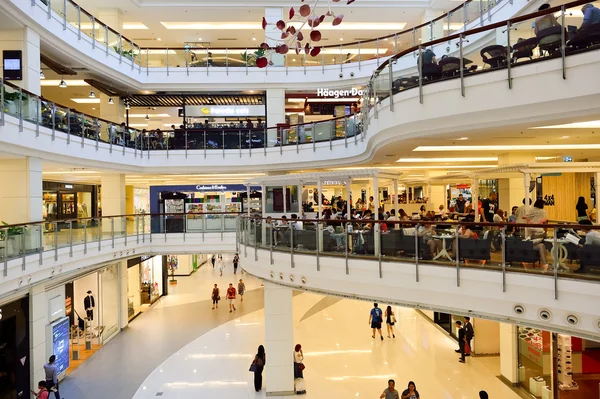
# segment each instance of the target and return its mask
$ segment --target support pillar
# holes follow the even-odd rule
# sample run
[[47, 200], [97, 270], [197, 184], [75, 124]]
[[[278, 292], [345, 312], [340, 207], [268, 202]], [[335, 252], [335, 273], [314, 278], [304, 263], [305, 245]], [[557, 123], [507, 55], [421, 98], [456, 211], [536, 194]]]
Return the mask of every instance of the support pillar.
[[29, 321], [30, 341], [29, 345], [30, 351], [30, 374], [31, 378], [30, 383], [31, 387], [37, 391], [37, 382], [45, 379], [45, 373], [43, 367], [48, 359], [45, 337], [46, 325], [48, 322], [48, 303], [46, 295], [45, 284], [44, 283], [33, 286], [29, 291]]
[[393, 185], [394, 203], [394, 208], [396, 217], [399, 217], [398, 211], [399, 213], [399, 209], [398, 202], [399, 204], [398, 195], [398, 179], [394, 179], [393, 181]]
[[0, 220], [10, 224], [14, 224], [32, 222], [38, 222], [43, 220], [42, 205], [42, 161], [37, 158], [28, 157], [23, 159], [14, 159], [0, 160], [0, 199]]
[[[288, 19], [284, 17], [284, 9], [281, 7], [265, 7], [265, 18], [268, 24], [265, 29], [265, 42], [271, 47], [275, 47], [278, 43], [277, 39], [281, 39], [281, 30], [275, 25], [277, 21]], [[269, 60], [273, 63], [273, 66], [284, 66], [285, 62], [284, 55], [274, 53], [270, 56]]]
[[121, 261], [118, 266], [118, 276], [119, 294], [120, 298], [119, 305], [120, 309], [119, 314], [119, 325], [120, 329], [124, 329], [128, 324], [129, 317], [128, 316], [128, 274], [127, 261]]
[[471, 205], [473, 209], [475, 212], [475, 221], [478, 222], [479, 220], [479, 202], [478, 189], [479, 179], [477, 178], [473, 178], [471, 184]]
[[266, 387], [267, 396], [294, 395], [293, 351], [295, 345], [293, 323], [293, 297], [291, 288], [284, 287], [265, 281], [264, 283], [265, 345], [267, 360], [265, 369]]
[[[266, 127], [275, 127], [279, 124], [285, 124], [285, 89], [266, 89]], [[267, 129], [267, 137], [268, 143], [277, 143], [277, 129]], [[280, 138], [283, 142], [283, 137]]]
[[595, 197], [595, 202], [592, 206], [596, 209], [596, 213], [595, 217], [596, 217], [595, 223], [596, 225], [600, 225], [600, 219], [598, 216], [598, 208], [599, 200], [598, 200], [600, 193], [600, 172], [596, 172], [594, 177]]
[[501, 376], [507, 380], [510, 383], [514, 385], [519, 382], [518, 355], [518, 349], [517, 326], [513, 324], [503, 323], [499, 323], [500, 333], [500, 370]]
[[350, 220], [352, 219], [351, 211], [352, 205], [351, 206], [352, 193], [351, 189], [352, 179], [348, 178], [346, 182], [346, 191], [347, 211], [346, 209], [347, 215], [347, 219]]
[[[113, 174], [101, 175], [101, 199], [102, 217], [122, 215], [125, 214], [126, 208], [125, 174]], [[114, 231], [116, 232], [123, 231], [125, 224], [122, 218], [114, 218]], [[111, 233], [111, 222], [106, 219], [102, 221], [102, 231], [106, 233]]]
[[[22, 80], [16, 80], [10, 82], [36, 95], [41, 95], [40, 76], [41, 67], [40, 60], [40, 38], [39, 34], [29, 27], [24, 28], [5, 30], [0, 31], [0, 53], [4, 50], [18, 50], [22, 51]], [[0, 75], [2, 70], [0, 68]]]
[[317, 185], [317, 192], [318, 190], [317, 200], [318, 208], [317, 219], [321, 219], [322, 215], [322, 181], [320, 177], [319, 178]]

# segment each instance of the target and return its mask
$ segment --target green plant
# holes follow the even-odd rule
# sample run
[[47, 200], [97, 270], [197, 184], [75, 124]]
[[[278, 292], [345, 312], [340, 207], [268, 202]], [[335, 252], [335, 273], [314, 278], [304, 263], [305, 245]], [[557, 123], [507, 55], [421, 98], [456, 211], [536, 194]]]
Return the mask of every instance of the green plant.
[[241, 54], [242, 61], [243, 61], [249, 66], [255, 66], [256, 64], [256, 59], [257, 59], [264, 56], [265, 52], [265, 50], [261, 48], [252, 53], [245, 52]]
[[113, 46], [113, 50], [118, 53], [127, 58], [132, 59], [136, 56], [138, 55], [136, 54], [135, 54], [133, 49], [125, 50], [123, 48], [119, 48], [117, 45]]
[[[5, 230], [0, 231], [0, 235], [4, 238], [4, 234], [6, 234], [10, 237], [11, 236], [15, 236], [24, 234], [25, 230], [25, 227], [16, 227], [12, 226], [14, 227], [9, 227]], [[9, 226], [9, 224], [3, 221], [1, 222], [3, 226]]]
[[[10, 101], [15, 102], [19, 100], [19, 92], [5, 92], [4, 97], [5, 101]], [[27, 101], [27, 97], [23, 94], [22, 93], [21, 97], [23, 101]]]

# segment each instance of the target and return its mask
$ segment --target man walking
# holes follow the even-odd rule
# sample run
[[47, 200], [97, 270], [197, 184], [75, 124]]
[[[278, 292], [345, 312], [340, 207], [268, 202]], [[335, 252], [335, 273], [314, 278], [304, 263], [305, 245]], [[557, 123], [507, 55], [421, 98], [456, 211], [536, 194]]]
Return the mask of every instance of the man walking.
[[48, 363], [44, 365], [45, 377], [45, 384], [46, 388], [49, 392], [53, 392], [55, 399], [60, 399], [59, 389], [58, 384], [58, 370], [55, 364], [56, 356], [52, 355], [49, 359]]
[[459, 352], [461, 353], [461, 357], [459, 358], [459, 362], [461, 363], [465, 363], [465, 347], [466, 343], [465, 338], [465, 333], [461, 321], [456, 321], [456, 326], [458, 329], [458, 334]]
[[371, 326], [372, 330], [372, 338], [375, 338], [376, 333], [376, 329], [378, 331], [380, 336], [381, 340], [383, 340], [382, 331], [381, 332], [382, 318], [382, 310], [379, 308], [377, 303], [374, 303], [374, 307], [370, 312], [369, 322]]
[[233, 259], [234, 274], [237, 274], [238, 262], [239, 264], [239, 258], [238, 253], [236, 253]]
[[[473, 339], [474, 334], [474, 330], [472, 325], [470, 322], [470, 317], [465, 316], [464, 319], [464, 323], [463, 327], [465, 334], [465, 338], [467, 345], [468, 343], [469, 348], [472, 348], [471, 344], [471, 340]], [[470, 356], [470, 354], [466, 354], [466, 356]]]
[[240, 297], [240, 301], [243, 302], [243, 298], [245, 291], [245, 284], [242, 279], [240, 279], [238, 285], [238, 293]]
[[229, 287], [227, 290], [227, 298], [229, 302], [229, 306], [230, 308], [229, 312], [231, 313], [231, 312], [236, 310], [234, 302], [236, 297], [236, 289], [234, 288], [232, 283], [229, 283]]
[[212, 267], [214, 268], [215, 267], [215, 263], [216, 259], [215, 255], [213, 254], [211, 258]]
[[391, 378], [388, 382], [388, 388], [386, 388], [380, 396], [380, 399], [399, 399], [399, 393], [395, 388], [395, 381]]

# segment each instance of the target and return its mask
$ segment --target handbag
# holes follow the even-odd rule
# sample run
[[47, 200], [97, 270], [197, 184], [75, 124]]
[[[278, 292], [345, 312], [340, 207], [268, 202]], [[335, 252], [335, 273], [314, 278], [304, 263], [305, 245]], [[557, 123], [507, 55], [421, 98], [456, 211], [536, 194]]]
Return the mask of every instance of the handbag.
[[302, 363], [300, 363], [298, 367], [300, 371], [303, 371], [305, 369], [305, 365]]
[[471, 348], [469, 344], [465, 342], [464, 351], [465, 354], [467, 355], [471, 354]]
[[394, 315], [392, 314], [390, 318], [391, 322], [394, 323], [396, 322], [396, 319]]
[[250, 372], [256, 372], [257, 370], [257, 366], [255, 362], [253, 361], [251, 364], [251, 365], [249, 369]]

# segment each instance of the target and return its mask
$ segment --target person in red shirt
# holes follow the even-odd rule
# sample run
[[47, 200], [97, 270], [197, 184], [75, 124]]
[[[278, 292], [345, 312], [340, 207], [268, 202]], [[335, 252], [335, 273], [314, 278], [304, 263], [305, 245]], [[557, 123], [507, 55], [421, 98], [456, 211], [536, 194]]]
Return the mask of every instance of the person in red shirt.
[[47, 389], [46, 388], [46, 382], [41, 380], [38, 384], [38, 389], [40, 390], [36, 393], [35, 391], [31, 390], [31, 393], [38, 399], [48, 399], [49, 395], [49, 393]]
[[236, 297], [236, 289], [234, 288], [232, 283], [229, 283], [229, 287], [227, 290], [227, 298], [229, 301], [230, 313], [236, 310], [235, 306], [234, 301]]

